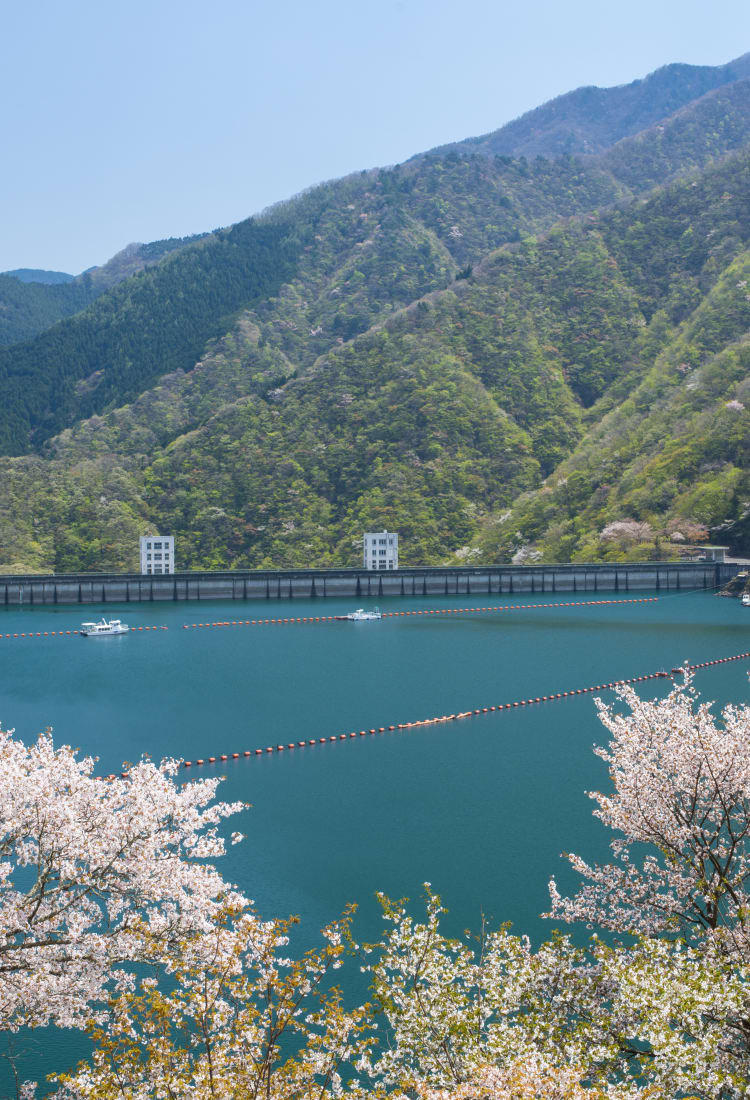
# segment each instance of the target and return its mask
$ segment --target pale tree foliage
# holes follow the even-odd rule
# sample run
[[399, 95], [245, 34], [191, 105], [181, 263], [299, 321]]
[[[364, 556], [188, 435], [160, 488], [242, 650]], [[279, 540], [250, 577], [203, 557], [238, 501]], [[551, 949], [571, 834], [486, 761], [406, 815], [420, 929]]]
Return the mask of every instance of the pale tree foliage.
[[616, 542], [622, 546], [629, 546], [652, 540], [655, 532], [649, 523], [630, 519], [624, 519], [611, 522], [600, 532], [599, 537], [601, 541], [607, 541]]
[[612, 931], [651, 935], [673, 933], [692, 938], [710, 936], [742, 961], [750, 963], [750, 707], [726, 706], [717, 721], [709, 704], [697, 701], [689, 673], [663, 700], [643, 700], [628, 686], [618, 690], [630, 713], [623, 714], [597, 700], [600, 719], [612, 738], [609, 747], [595, 750], [609, 767], [612, 792], [589, 794], [598, 805], [594, 815], [618, 834], [611, 842], [612, 863], [592, 866], [577, 855], [568, 856], [571, 865], [586, 881], [574, 898], [561, 898], [554, 880], [550, 884], [553, 918], [599, 925]]
[[619, 1026], [630, 1033], [631, 1041], [623, 1046], [621, 1062], [628, 1070], [669, 1097], [682, 1096], [699, 1097], [705, 1100], [732, 1100], [750, 1095], [750, 969], [715, 948], [712, 941], [693, 948], [682, 942], [653, 937], [643, 939], [633, 948], [606, 948], [597, 942], [592, 951], [604, 995], [597, 1011], [608, 1011], [619, 1018]]
[[98, 1100], [118, 1097], [139, 1100], [168, 1097], [172, 1100], [316, 1100], [344, 1094], [340, 1069], [368, 1049], [368, 1041], [362, 1035], [367, 1009], [343, 1010], [340, 992], [330, 982], [331, 972], [339, 968], [346, 948], [351, 911], [323, 930], [323, 946], [294, 961], [287, 957], [290, 921], [261, 922], [248, 908], [218, 921], [210, 938], [211, 956], [174, 970], [175, 985], [165, 992], [152, 977], [142, 980], [137, 987], [112, 999], [108, 1021], [93, 1032], [98, 1045], [92, 1061], [73, 1074], [58, 1078], [60, 1100]]
[[224, 852], [224, 842], [216, 830], [220, 822], [242, 806], [213, 802], [218, 781], [211, 779], [178, 787], [173, 778], [178, 764], [141, 762], [130, 769], [127, 779], [97, 780], [92, 758], [78, 758], [70, 746], [55, 747], [48, 731], [28, 748], [8, 731], [0, 733], [0, 1027], [9, 1030], [52, 1023], [64, 1027], [83, 1027], [113, 981], [126, 980], [125, 964], [158, 956], [168, 961], [177, 951], [201, 951], [202, 934], [211, 929], [214, 914], [225, 904], [241, 904], [244, 898], [229, 889], [210, 861]]
[[504, 930], [483, 934], [475, 944], [445, 938], [440, 931], [440, 900], [428, 893], [426, 921], [415, 924], [402, 903], [383, 902], [391, 927], [372, 964], [375, 997], [387, 1018], [392, 1042], [362, 1060], [361, 1068], [392, 1095], [426, 1100], [581, 1099], [671, 1098], [680, 1095], [722, 1100], [746, 1095], [750, 1084], [750, 1056], [742, 1022], [747, 1003], [748, 972], [722, 955], [659, 939], [644, 939], [629, 948], [608, 946], [595, 938], [585, 950], [558, 935], [534, 952], [527, 941]]
[[374, 998], [386, 1017], [392, 1041], [360, 1064], [370, 1077], [398, 1093], [424, 1095], [468, 1086], [491, 1066], [502, 1070], [542, 1062], [551, 1071], [554, 1066], [577, 1064], [585, 1047], [585, 1064], [610, 1062], [617, 1046], [598, 1023], [571, 1026], [582, 996], [575, 969], [584, 962], [584, 954], [561, 937], [534, 953], [527, 940], [511, 935], [507, 928], [483, 933], [477, 943], [448, 939], [440, 930], [443, 911], [440, 901], [427, 887], [427, 918], [421, 923], [412, 919], [404, 903], [380, 898], [389, 930], [383, 942], [377, 945], [371, 968]]
[[541, 560], [542, 556], [541, 552], [529, 545], [524, 545], [515, 552], [512, 557], [512, 564], [517, 565], [532, 564]]
[[537, 950], [505, 929], [483, 935], [477, 943], [453, 941], [440, 934], [440, 900], [429, 893], [425, 921], [413, 922], [402, 903], [383, 902], [390, 931], [373, 950], [374, 1001], [386, 1019], [380, 1046], [369, 1005], [346, 1011], [329, 975], [342, 961], [348, 940], [348, 916], [323, 930], [325, 945], [295, 962], [286, 957], [289, 928], [285, 922], [261, 923], [247, 910], [215, 929], [213, 959], [175, 970], [176, 986], [164, 992], [152, 978], [113, 998], [108, 1021], [96, 1030], [97, 1049], [91, 1062], [59, 1082], [64, 1100], [147, 1100], [161, 1096], [182, 1100], [330, 1100], [538, 1100], [667, 1100], [685, 1094], [712, 1100], [743, 1095], [749, 1084], [741, 1041], [732, 1045], [731, 1023], [744, 999], [744, 981], [727, 962], [666, 941], [646, 941], [625, 953], [595, 941], [587, 952], [560, 936]]

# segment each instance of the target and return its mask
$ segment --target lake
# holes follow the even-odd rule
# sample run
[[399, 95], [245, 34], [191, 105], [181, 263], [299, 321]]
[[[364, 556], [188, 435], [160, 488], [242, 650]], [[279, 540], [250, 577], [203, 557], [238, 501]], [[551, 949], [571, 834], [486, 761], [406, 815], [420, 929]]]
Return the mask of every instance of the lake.
[[[737, 653], [750, 648], [750, 613], [734, 601], [698, 591], [666, 594], [658, 602], [554, 608], [549, 596], [493, 597], [493, 603], [539, 604], [532, 610], [386, 618], [374, 623], [342, 622], [182, 629], [183, 623], [342, 614], [353, 609], [352, 601], [315, 600], [181, 603], [0, 609], [0, 633], [75, 630], [84, 618], [119, 617], [133, 625], [169, 627], [114, 638], [0, 638], [0, 723], [28, 741], [48, 725], [57, 739], [98, 756], [103, 774], [145, 754], [191, 759], [406, 722], [559, 692]], [[540, 916], [547, 906], [547, 882], [553, 873], [567, 890], [574, 886], [559, 853], [572, 850], [592, 859], [605, 857], [608, 837], [593, 817], [585, 791], [607, 783], [606, 769], [590, 749], [606, 739], [590, 694], [561, 701], [223, 763], [187, 773], [226, 775], [220, 796], [250, 802], [253, 808], [229, 823], [247, 836], [223, 861], [224, 874], [253, 897], [263, 915], [300, 915], [299, 947], [309, 947], [317, 929], [353, 900], [361, 904], [355, 931], [363, 940], [379, 935], [375, 890], [417, 899], [426, 880], [445, 898], [451, 931], [507, 920], [537, 941], [552, 929]], [[705, 698], [738, 702], [747, 700], [747, 661], [699, 671], [695, 682]], [[465, 607], [487, 603], [487, 596], [389, 599], [383, 610]], [[46, 1067], [79, 1045], [54, 1035], [36, 1061]], [[649, 696], [666, 692], [670, 682], [655, 680], [639, 688]]]

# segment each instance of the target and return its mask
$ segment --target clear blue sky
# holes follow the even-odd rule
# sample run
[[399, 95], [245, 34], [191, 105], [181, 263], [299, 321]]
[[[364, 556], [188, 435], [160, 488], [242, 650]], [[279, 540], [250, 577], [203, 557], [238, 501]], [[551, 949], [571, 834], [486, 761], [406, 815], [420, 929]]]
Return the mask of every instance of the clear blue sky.
[[237, 221], [314, 183], [367, 167], [396, 163], [437, 144], [492, 130], [545, 100], [583, 84], [611, 85], [630, 81], [672, 61], [719, 65], [750, 50], [750, 4], [743, 0], [629, 0], [625, 5], [599, 0], [269, 0], [37, 0], [24, 4], [7, 0], [0, 10], [0, 81], [3, 87], [0, 270], [23, 266], [78, 271], [103, 261], [129, 242], [184, 235]]

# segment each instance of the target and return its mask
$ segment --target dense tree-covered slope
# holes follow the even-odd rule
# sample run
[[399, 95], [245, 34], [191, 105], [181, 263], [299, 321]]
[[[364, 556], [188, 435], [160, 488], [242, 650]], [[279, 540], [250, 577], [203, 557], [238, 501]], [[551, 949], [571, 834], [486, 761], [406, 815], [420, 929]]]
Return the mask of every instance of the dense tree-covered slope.
[[[415, 560], [436, 560], [467, 542], [490, 507], [509, 504], [570, 450], [580, 436], [580, 392], [590, 399], [607, 387], [607, 363], [629, 352], [640, 332], [635, 301], [596, 235], [575, 229], [495, 256], [472, 277], [393, 316], [385, 325], [323, 355], [304, 376], [281, 386], [286, 359], [269, 339], [273, 323], [240, 327], [188, 374], [172, 376], [132, 406], [86, 422], [53, 441], [53, 459], [6, 459], [6, 546], [27, 547], [35, 521], [40, 555], [53, 554], [56, 569], [95, 565], [106, 551], [112, 565], [131, 562], [137, 521], [150, 516], [177, 532], [181, 562], [193, 565], [305, 564], [313, 554], [345, 563], [357, 558], [352, 544], [363, 524], [397, 523]], [[22, 515], [21, 497], [36, 500], [28, 515]], [[247, 375], [255, 379], [256, 395], [248, 395]], [[562, 280], [566, 294], [555, 294]]]
[[232, 313], [253, 306], [263, 319], [272, 318], [276, 341], [299, 368], [309, 365], [320, 352], [367, 329], [374, 321], [429, 291], [447, 286], [461, 267], [479, 259], [486, 251], [558, 217], [612, 202], [620, 193], [615, 180], [596, 165], [583, 168], [572, 159], [564, 165], [473, 162], [456, 159], [370, 174], [318, 188], [261, 219], [244, 222], [118, 284], [80, 314], [48, 330], [32, 342], [0, 352], [0, 451], [22, 453], [82, 417], [131, 400], [164, 372], [192, 367], [208, 340], [225, 333]]
[[183, 251], [171, 260], [147, 269], [115, 286], [85, 311], [47, 330], [34, 341], [13, 346], [0, 354], [0, 448], [10, 452], [27, 449], [34, 434], [41, 440], [78, 418], [111, 404], [135, 397], [166, 371], [191, 367], [208, 339], [226, 331], [229, 314], [261, 297], [271, 294], [294, 272], [299, 243], [291, 240], [280, 225], [257, 226], [252, 220]]
[[[277, 305], [243, 317], [192, 371], [173, 373], [131, 405], [81, 423], [52, 440], [48, 457], [4, 460], [1, 535], [9, 566], [64, 569], [133, 566], [138, 532], [149, 523], [175, 532], [182, 565], [301, 565], [313, 559], [354, 564], [360, 530], [385, 524], [402, 532], [407, 562], [509, 557], [524, 547], [557, 557], [628, 555], [634, 548], [597, 538], [617, 518], [649, 522], [667, 535], [672, 518], [692, 528], [723, 521], [741, 506], [747, 470], [743, 335], [750, 319], [745, 251], [750, 241], [750, 159], [745, 154], [625, 210], [558, 226], [545, 236], [493, 251], [471, 274], [393, 314], [353, 340], [330, 348], [296, 378], [290, 378], [301, 303], [290, 286]], [[694, 225], [703, 243], [695, 248], [688, 230]]]
[[56, 323], [81, 311], [106, 290], [132, 275], [159, 262], [167, 255], [205, 238], [200, 236], [188, 238], [172, 238], [145, 244], [130, 244], [102, 266], [92, 268], [76, 277], [60, 272], [31, 269], [21, 269], [0, 273], [0, 347], [6, 346], [32, 339]]
[[720, 89], [683, 108], [674, 115], [632, 137], [623, 139], [596, 160], [611, 171], [621, 185], [634, 194], [669, 183], [673, 179], [681, 178], [730, 153], [744, 148], [750, 140], [750, 80], [742, 80]]
[[750, 308], [750, 164], [747, 156], [691, 184], [662, 193], [635, 212], [616, 214], [604, 223], [602, 236], [633, 290], [648, 325], [643, 328], [637, 358], [585, 416], [589, 426], [574, 451], [537, 490], [521, 498], [506, 515], [493, 517], [476, 543], [479, 552], [508, 557], [515, 552], [550, 560], [638, 557], [663, 551], [665, 544], [693, 540], [713, 531], [737, 550], [750, 553]]
[[746, 54], [727, 65], [714, 67], [679, 64], [667, 65], [644, 78], [625, 85], [607, 88], [589, 86], [561, 95], [491, 133], [439, 147], [431, 152], [443, 155], [450, 152], [516, 156], [557, 155], [602, 152], [623, 138], [633, 135], [666, 118], [715, 89], [750, 76], [750, 55]]
[[262, 216], [187, 246], [101, 295], [86, 311], [0, 356], [0, 424], [5, 450], [39, 452], [0, 460], [0, 568], [61, 570], [135, 567], [138, 534], [152, 526], [176, 533], [178, 561], [185, 566], [305, 565], [312, 560], [357, 564], [360, 531], [385, 524], [402, 532], [405, 563], [542, 555], [548, 558], [643, 556], [727, 522], [741, 540], [748, 485], [746, 333], [750, 314], [750, 81], [736, 80], [594, 158], [429, 157], [318, 187]]
[[[133, 398], [170, 369], [190, 369], [210, 338], [220, 337], [235, 311], [252, 306], [262, 319], [274, 317], [274, 338], [296, 370], [303, 370], [337, 341], [349, 339], [426, 292], [448, 286], [454, 277], [492, 249], [552, 224], [555, 219], [604, 207], [690, 171], [742, 145], [750, 136], [750, 81], [732, 84], [639, 136], [624, 140], [602, 158], [525, 161], [508, 158], [429, 158], [387, 171], [366, 173], [317, 188], [265, 215], [194, 243], [167, 241], [125, 252], [90, 277], [99, 290], [108, 277], [174, 249], [164, 261], [113, 287], [88, 309], [23, 346], [0, 352], [0, 452], [23, 453], [84, 416], [105, 411]], [[283, 280], [284, 295], [275, 295]]]
[[78, 312], [91, 303], [97, 295], [89, 280], [54, 283], [50, 284], [33, 281], [22, 281], [10, 274], [1, 274], [0, 279], [0, 347], [30, 339], [62, 319]]
[[167, 238], [147, 243], [130, 243], [102, 265], [91, 267], [79, 277], [88, 276], [96, 287], [102, 290], [108, 289], [125, 279], [159, 262], [165, 258], [187, 247], [209, 239], [212, 234], [198, 234], [181, 238]]
[[[615, 89], [583, 88], [550, 102], [490, 135], [444, 147], [435, 152], [494, 156], [581, 153], [605, 150], [620, 141], [620, 147], [609, 163], [619, 182], [637, 191], [664, 182], [671, 174], [684, 171], [739, 146], [747, 137], [749, 84], [736, 95], [736, 83], [750, 76], [750, 62], [746, 56], [728, 65], [714, 68], [679, 65], [667, 66], [643, 80]], [[207, 235], [129, 245], [104, 264], [75, 278], [65, 273], [23, 268], [0, 274], [0, 347], [30, 339], [55, 323], [80, 311], [104, 291], [180, 249], [206, 239]], [[669, 120], [666, 136], [661, 129], [644, 136], [649, 148], [634, 156], [630, 144], [620, 139]], [[46, 294], [38, 285], [70, 284], [69, 290]], [[670, 116], [687, 106], [681, 125], [673, 126]], [[15, 277], [24, 287], [5, 283], [4, 275]], [[690, 111], [703, 96], [702, 110]]]

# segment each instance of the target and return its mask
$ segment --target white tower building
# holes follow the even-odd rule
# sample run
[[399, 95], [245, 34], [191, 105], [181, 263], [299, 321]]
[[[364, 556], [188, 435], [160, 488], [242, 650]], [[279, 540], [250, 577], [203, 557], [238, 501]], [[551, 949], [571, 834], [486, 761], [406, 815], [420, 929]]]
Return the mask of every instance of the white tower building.
[[363, 560], [364, 568], [371, 570], [398, 570], [398, 534], [384, 530], [379, 532], [368, 532], [363, 535]]
[[174, 574], [174, 536], [154, 535], [140, 536], [140, 562], [142, 574]]

